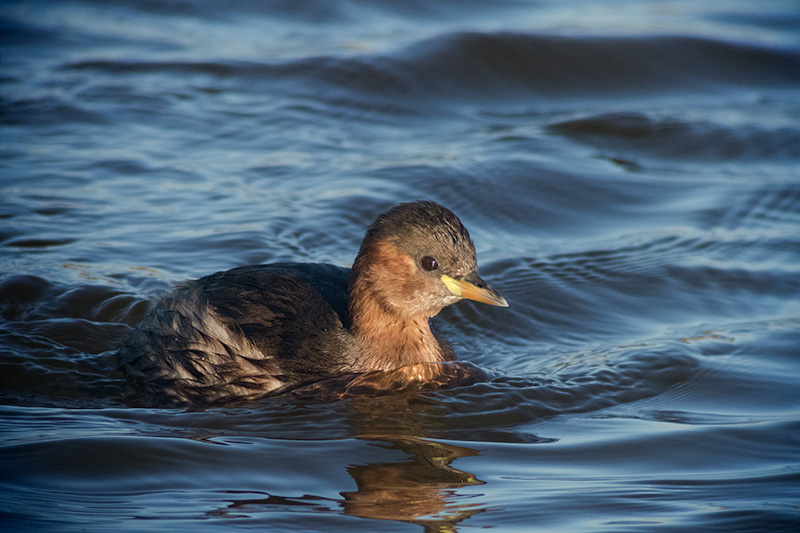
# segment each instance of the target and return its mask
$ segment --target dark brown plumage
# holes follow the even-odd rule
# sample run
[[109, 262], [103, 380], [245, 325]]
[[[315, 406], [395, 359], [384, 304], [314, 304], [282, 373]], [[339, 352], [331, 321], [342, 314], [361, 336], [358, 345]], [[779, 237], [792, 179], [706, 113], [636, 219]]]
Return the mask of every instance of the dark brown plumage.
[[506, 307], [505, 300], [477, 276], [475, 250], [466, 229], [452, 212], [433, 202], [404, 203], [379, 216], [367, 231], [352, 270], [331, 265], [288, 263], [241, 267], [180, 284], [153, 309], [119, 349], [119, 361], [140, 402], [159, 405], [205, 405], [259, 398], [346, 373], [394, 370], [410, 364], [449, 361], [456, 358], [450, 345], [430, 327], [429, 319], [446, 306], [466, 298]]

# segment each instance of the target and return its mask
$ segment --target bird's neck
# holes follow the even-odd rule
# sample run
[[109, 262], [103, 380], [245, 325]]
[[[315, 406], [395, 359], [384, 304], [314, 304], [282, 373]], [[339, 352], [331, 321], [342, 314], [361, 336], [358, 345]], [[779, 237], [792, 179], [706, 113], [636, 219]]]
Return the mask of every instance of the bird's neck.
[[[400, 307], [391, 303], [400, 297], [392, 292], [407, 289], [401, 276], [407, 265], [392, 263], [404, 261], [387, 243], [376, 243], [372, 246], [363, 247], [355, 261], [349, 287], [349, 304], [352, 321], [352, 330], [362, 349], [362, 356], [359, 361], [357, 371], [392, 370], [415, 363], [430, 363], [448, 360], [445, 351], [431, 331], [428, 316], [408, 314]], [[378, 269], [372, 265], [382, 265]]]
[[358, 371], [368, 371], [377, 370], [386, 371], [417, 363], [432, 363], [446, 360], [442, 348], [430, 329], [427, 319], [421, 320], [394, 322], [381, 322], [373, 320], [365, 321], [354, 321], [354, 325], [358, 325], [354, 332], [362, 347], [363, 356], [360, 362]]

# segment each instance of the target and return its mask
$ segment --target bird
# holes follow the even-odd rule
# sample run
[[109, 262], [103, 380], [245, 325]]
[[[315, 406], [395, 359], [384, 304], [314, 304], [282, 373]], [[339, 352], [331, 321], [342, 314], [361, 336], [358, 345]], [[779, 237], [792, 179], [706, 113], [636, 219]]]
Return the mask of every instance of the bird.
[[466, 228], [452, 211], [431, 200], [398, 204], [377, 217], [367, 230], [351, 269], [324, 263], [279, 263], [243, 266], [181, 283], [155, 304], [117, 350], [118, 364], [130, 385], [132, 401], [152, 405], [196, 406], [225, 404], [276, 395], [341, 375], [393, 371], [410, 365], [453, 361], [457, 358], [451, 345], [429, 320], [447, 306], [466, 299], [504, 308], [509, 303], [478, 275], [475, 247]]

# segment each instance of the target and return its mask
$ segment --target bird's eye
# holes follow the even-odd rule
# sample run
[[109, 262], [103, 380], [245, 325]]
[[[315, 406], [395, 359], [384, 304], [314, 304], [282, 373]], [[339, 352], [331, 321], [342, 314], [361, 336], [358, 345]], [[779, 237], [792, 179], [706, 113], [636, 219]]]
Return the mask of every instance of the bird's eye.
[[424, 256], [420, 261], [421, 266], [426, 270], [431, 271], [438, 269], [438, 264], [435, 259], [429, 256]]

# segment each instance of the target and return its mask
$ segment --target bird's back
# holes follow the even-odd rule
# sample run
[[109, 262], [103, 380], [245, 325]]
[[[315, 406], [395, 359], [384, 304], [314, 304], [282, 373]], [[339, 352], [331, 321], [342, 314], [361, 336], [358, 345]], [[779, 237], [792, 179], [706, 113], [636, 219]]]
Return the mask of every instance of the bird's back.
[[121, 367], [135, 387], [138, 399], [147, 403], [187, 405], [223, 403], [256, 398], [350, 371], [359, 349], [349, 331], [350, 323], [347, 298], [349, 269], [323, 264], [282, 263], [270, 265], [242, 267], [181, 284], [170, 294], [161, 300], [119, 349]]

